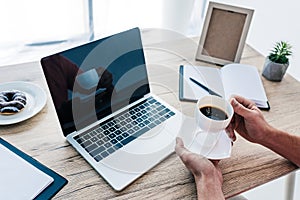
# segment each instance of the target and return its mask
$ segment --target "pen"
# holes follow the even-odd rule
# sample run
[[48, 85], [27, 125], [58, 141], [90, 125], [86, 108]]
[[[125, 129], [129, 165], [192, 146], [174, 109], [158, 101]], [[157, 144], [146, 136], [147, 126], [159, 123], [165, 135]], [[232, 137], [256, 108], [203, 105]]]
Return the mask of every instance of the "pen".
[[194, 79], [190, 77], [189, 79], [194, 83], [202, 88], [208, 92], [209, 94], [218, 96], [222, 98], [222, 96], [215, 92], [210, 89], [204, 85], [200, 83]]

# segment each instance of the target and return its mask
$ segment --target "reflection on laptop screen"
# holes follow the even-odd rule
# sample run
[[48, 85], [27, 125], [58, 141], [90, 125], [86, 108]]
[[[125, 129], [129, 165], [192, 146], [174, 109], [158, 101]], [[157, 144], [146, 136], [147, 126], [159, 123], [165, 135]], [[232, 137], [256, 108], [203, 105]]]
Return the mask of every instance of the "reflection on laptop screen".
[[139, 29], [135, 28], [130, 30], [74, 48], [43, 58], [41, 61], [42, 66], [59, 119], [62, 128], [65, 136], [73, 131], [78, 130], [102, 118], [140, 98], [150, 92], [145, 63], [140, 33]]

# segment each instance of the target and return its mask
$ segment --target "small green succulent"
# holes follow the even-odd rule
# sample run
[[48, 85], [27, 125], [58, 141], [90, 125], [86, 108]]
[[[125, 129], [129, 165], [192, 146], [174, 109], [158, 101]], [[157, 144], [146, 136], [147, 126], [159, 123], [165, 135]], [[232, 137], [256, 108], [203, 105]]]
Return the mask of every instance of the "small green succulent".
[[292, 46], [286, 42], [282, 41], [276, 43], [273, 50], [271, 50], [271, 52], [268, 57], [271, 61], [276, 63], [285, 64], [289, 62], [288, 56], [292, 55], [292, 51], [291, 50]]

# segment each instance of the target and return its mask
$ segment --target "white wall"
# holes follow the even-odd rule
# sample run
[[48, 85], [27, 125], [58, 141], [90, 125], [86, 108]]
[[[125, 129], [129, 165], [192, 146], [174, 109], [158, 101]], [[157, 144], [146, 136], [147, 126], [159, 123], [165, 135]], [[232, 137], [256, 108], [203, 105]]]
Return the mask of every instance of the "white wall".
[[247, 42], [254, 47], [254, 48], [265, 56], [268, 56], [269, 50], [273, 47], [275, 42], [283, 40], [289, 42], [293, 47], [293, 55], [290, 59], [290, 66], [288, 71], [291, 75], [300, 80], [300, 37], [298, 36], [300, 33], [300, 26], [298, 25], [300, 17], [300, 10], [299, 12], [300, 5], [297, 1], [289, 0], [243, 0], [245, 1], [237, 0], [215, 0], [217, 1], [245, 7], [252, 8], [255, 10], [250, 29], [247, 38]]

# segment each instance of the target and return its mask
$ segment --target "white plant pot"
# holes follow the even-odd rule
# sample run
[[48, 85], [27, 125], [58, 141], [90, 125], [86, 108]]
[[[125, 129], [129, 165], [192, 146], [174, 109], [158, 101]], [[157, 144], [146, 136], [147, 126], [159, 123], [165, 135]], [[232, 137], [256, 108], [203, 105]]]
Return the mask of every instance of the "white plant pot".
[[289, 65], [289, 62], [285, 64], [275, 63], [269, 60], [268, 56], [265, 61], [265, 63], [263, 69], [262, 75], [267, 79], [271, 81], [278, 81], [278, 82], [282, 80], [283, 76], [284, 76]]

